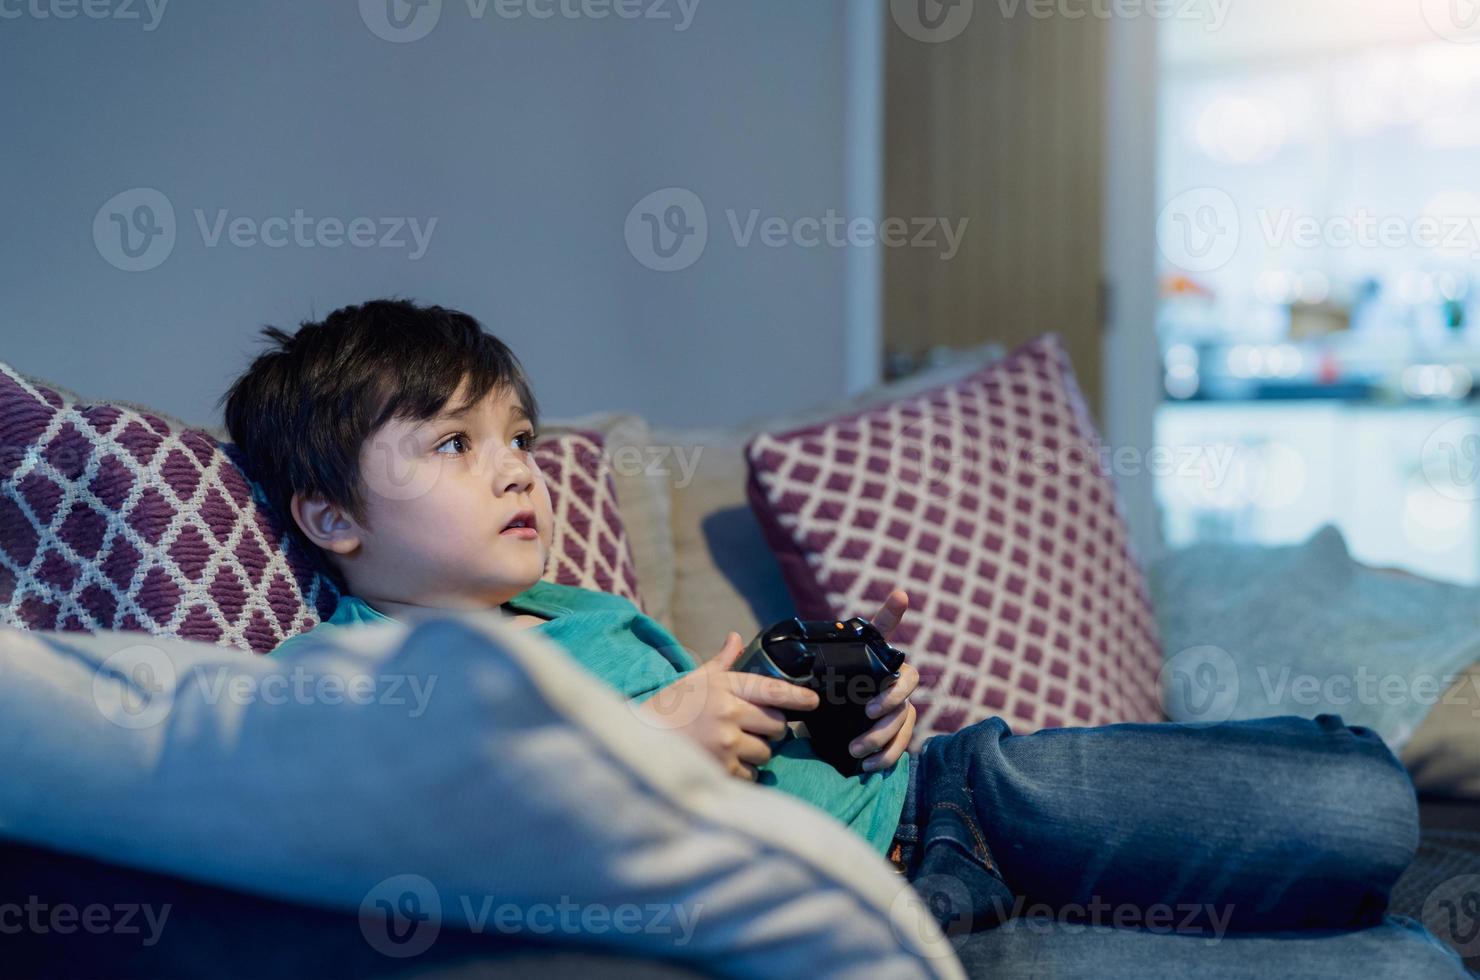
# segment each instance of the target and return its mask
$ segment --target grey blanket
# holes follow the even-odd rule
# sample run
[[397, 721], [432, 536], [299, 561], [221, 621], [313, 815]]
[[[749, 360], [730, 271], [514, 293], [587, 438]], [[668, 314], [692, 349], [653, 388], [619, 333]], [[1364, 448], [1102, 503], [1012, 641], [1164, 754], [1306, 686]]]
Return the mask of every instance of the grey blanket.
[[[1430, 709], [1468, 666], [1480, 658], [1480, 590], [1375, 569], [1353, 560], [1337, 528], [1328, 525], [1302, 544], [1284, 547], [1217, 544], [1196, 545], [1167, 555], [1151, 569], [1151, 587], [1167, 655], [1162, 680], [1168, 718], [1191, 723], [1286, 714], [1340, 714], [1345, 722], [1373, 727], [1395, 750], [1402, 748]], [[1465, 691], [1471, 703], [1480, 704], [1480, 691]]]

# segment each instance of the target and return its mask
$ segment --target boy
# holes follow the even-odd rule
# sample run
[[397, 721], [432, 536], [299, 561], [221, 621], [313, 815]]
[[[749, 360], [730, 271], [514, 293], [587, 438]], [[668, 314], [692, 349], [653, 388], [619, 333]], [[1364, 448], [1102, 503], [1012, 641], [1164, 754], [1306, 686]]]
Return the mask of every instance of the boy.
[[[816, 707], [816, 695], [774, 680], [729, 672], [742, 646], [734, 632], [716, 656], [700, 667], [666, 630], [621, 598], [541, 581], [553, 529], [549, 495], [532, 452], [538, 430], [538, 404], [514, 353], [464, 313], [402, 301], [378, 301], [342, 309], [292, 335], [268, 327], [273, 346], [224, 395], [227, 425], [272, 506], [300, 538], [321, 552], [346, 594], [322, 631], [459, 609], [502, 609], [516, 626], [539, 630], [639, 706], [639, 716], [692, 738], [734, 775], [772, 786], [822, 807], [896, 862], [949, 930], [995, 924], [1033, 901], [1057, 909], [1116, 909], [1114, 925], [1139, 925], [1135, 916], [1186, 898], [1203, 917], [1189, 926], [1220, 935], [1227, 929], [1355, 928], [1381, 921], [1391, 886], [1413, 856], [1417, 841], [1416, 804], [1406, 772], [1374, 733], [1331, 716], [1275, 718], [1202, 727], [1129, 724], [1013, 735], [997, 717], [927, 741], [919, 754], [908, 753], [918, 675], [911, 666], [870, 705], [877, 722], [852, 748], [867, 761], [864, 774], [843, 777], [786, 727], [781, 709]], [[886, 634], [897, 626], [908, 598], [895, 591], [875, 618]], [[302, 640], [294, 637], [274, 653], [288, 656]]]

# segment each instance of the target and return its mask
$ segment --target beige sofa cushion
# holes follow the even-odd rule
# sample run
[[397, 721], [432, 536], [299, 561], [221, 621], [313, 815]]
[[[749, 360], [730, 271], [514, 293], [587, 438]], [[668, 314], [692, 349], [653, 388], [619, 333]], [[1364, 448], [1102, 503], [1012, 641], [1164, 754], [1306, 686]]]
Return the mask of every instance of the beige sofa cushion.
[[610, 463], [622, 520], [630, 546], [646, 613], [671, 628], [671, 604], [674, 587], [674, 562], [670, 520], [670, 476], [652, 448], [648, 425], [639, 415], [605, 412], [541, 422], [541, 435], [547, 437], [570, 431], [596, 432], [603, 437], [606, 455]]
[[747, 469], [743, 450], [747, 442], [760, 432], [779, 432], [826, 420], [955, 381], [1005, 355], [1001, 345], [990, 343], [952, 355], [948, 361], [893, 383], [877, 386], [853, 397], [827, 402], [797, 413], [760, 418], [729, 428], [683, 429], [654, 426], [650, 435], [655, 445], [677, 447], [698, 460], [691, 479], [671, 483], [671, 513], [674, 574], [670, 628], [684, 646], [702, 661], [718, 651], [727, 632], [735, 630], [747, 641], [765, 625], [795, 614], [775, 559], [749, 507], [746, 496]]
[[1401, 759], [1407, 767], [1417, 790], [1424, 795], [1480, 800], [1480, 662], [1476, 662], [1452, 682], [1401, 751]]

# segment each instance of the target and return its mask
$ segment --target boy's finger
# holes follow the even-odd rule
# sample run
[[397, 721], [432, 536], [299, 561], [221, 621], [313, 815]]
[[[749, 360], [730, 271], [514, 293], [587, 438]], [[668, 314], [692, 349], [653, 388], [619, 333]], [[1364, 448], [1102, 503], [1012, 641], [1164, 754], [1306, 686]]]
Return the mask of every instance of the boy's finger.
[[815, 691], [775, 678], [745, 673], [737, 673], [730, 676], [731, 691], [753, 704], [786, 709], [811, 710], [819, 705], [819, 697]]
[[909, 724], [904, 724], [885, 747], [872, 756], [864, 760], [861, 767], [864, 771], [872, 772], [893, 764], [898, 761], [899, 756], [906, 752], [913, 733], [913, 726]]
[[908, 608], [908, 594], [900, 589], [895, 589], [886, 598], [871, 622], [880, 632], [887, 639], [898, 626]]
[[762, 707], [741, 699], [742, 707], [738, 721], [742, 730], [774, 740], [780, 738], [785, 734], [787, 722], [783, 713], [774, 708]]
[[866, 707], [866, 714], [871, 718], [881, 718], [904, 703], [919, 685], [918, 670], [907, 662], [900, 666], [899, 677], [889, 683], [882, 691], [869, 701]]
[[881, 718], [867, 731], [850, 742], [849, 751], [855, 758], [862, 758], [879, 750], [888, 744], [905, 724], [908, 716], [908, 707], [895, 711]]
[[736, 746], [736, 756], [738, 760], [756, 766], [763, 764], [770, 760], [772, 754], [769, 745], [763, 740], [752, 735], [742, 734]]
[[713, 671], [726, 671], [732, 668], [745, 649], [739, 633], [731, 631], [726, 636], [726, 640], [718, 653], [701, 665], [701, 669]]

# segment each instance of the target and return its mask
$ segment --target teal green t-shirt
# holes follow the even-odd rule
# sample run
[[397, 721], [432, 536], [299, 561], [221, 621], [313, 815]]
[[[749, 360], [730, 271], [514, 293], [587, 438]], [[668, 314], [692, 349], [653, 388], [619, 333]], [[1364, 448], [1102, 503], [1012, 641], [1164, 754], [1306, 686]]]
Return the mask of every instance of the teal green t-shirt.
[[[543, 616], [549, 621], [532, 627], [567, 651], [581, 665], [631, 700], [641, 701], [699, 665], [663, 625], [640, 612], [629, 600], [615, 595], [542, 581], [505, 603], [506, 610]], [[846, 777], [812, 753], [809, 739], [798, 737], [789, 728], [783, 738], [771, 745], [773, 757], [758, 768], [758, 785], [768, 785], [813, 804], [836, 817], [869, 842], [880, 854], [887, 854], [902, 814], [911, 757], [906, 753], [888, 770]], [[392, 620], [355, 596], [342, 597], [333, 615], [310, 633]], [[279, 656], [309, 635], [301, 634], [276, 647], [272, 655]]]

